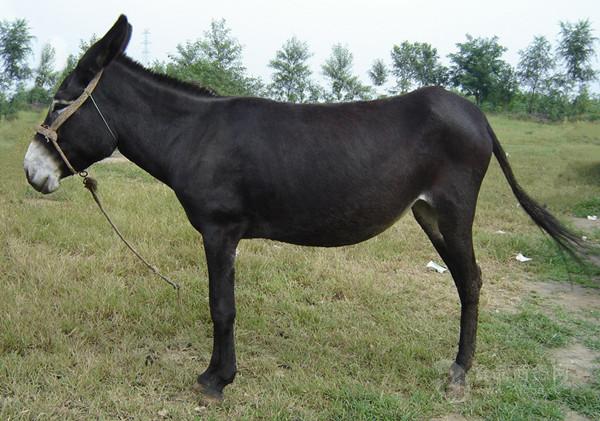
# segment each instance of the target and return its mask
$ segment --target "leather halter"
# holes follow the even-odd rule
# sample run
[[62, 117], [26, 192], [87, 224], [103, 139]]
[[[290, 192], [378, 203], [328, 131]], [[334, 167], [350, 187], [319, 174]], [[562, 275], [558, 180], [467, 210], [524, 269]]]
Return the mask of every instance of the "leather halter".
[[96, 87], [104, 70], [100, 70], [88, 84], [81, 95], [73, 101], [68, 101], [69, 104], [66, 108], [62, 109], [60, 113], [50, 126], [44, 125], [40, 125], [35, 127], [36, 132], [44, 137], [47, 142], [51, 142], [72, 174], [79, 174], [85, 177], [88, 173], [85, 171], [77, 172], [71, 164], [58, 144], [58, 129], [83, 105], [89, 96], [113, 138], [116, 140], [116, 137], [112, 131], [93, 98], [92, 93]]

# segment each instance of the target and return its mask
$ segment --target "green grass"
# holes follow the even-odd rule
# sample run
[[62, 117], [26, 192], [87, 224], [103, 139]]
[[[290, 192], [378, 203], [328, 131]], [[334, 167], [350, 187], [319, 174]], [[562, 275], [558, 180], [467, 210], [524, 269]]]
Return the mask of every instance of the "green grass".
[[582, 201], [576, 204], [573, 208], [573, 214], [578, 217], [585, 218], [590, 215], [596, 215], [600, 214], [600, 197], [593, 197]]
[[[567, 280], [569, 276], [563, 261], [519, 207], [494, 161], [482, 188], [475, 227], [475, 247], [484, 276], [478, 349], [467, 402], [459, 404], [446, 401], [444, 390], [447, 370], [456, 352], [459, 310], [458, 299], [450, 276], [424, 271], [428, 260], [441, 261], [415, 222], [408, 216], [381, 235], [365, 243], [337, 249], [304, 248], [262, 240], [242, 241], [236, 268], [238, 313], [236, 331], [239, 374], [220, 406], [197, 409], [197, 398], [189, 389], [210, 358], [212, 339], [208, 308], [207, 275], [200, 235], [192, 229], [172, 192], [129, 163], [94, 165], [91, 172], [100, 182], [100, 194], [119, 227], [147, 258], [182, 285], [180, 301], [168, 286], [148, 272], [121, 246], [77, 178], [65, 179], [59, 192], [43, 197], [26, 184], [21, 162], [39, 115], [25, 113], [15, 122], [0, 122], [0, 283], [0, 419], [157, 419], [164, 409], [171, 419], [425, 419], [452, 413], [482, 419], [562, 419], [567, 407], [593, 419], [600, 417], [599, 382], [572, 387], [553, 367], [549, 352], [576, 340], [598, 351], [598, 313], [580, 314], [569, 308], [558, 318], [547, 312], [543, 300], [514, 305], [527, 297], [522, 288], [526, 279]], [[524, 188], [561, 218], [580, 213], [583, 205], [600, 196], [600, 127], [590, 122], [547, 125], [494, 117], [490, 119]], [[570, 278], [583, 285], [597, 286], [598, 269], [587, 272], [569, 263]], [[524, 265], [513, 260], [519, 251], [535, 259]]]

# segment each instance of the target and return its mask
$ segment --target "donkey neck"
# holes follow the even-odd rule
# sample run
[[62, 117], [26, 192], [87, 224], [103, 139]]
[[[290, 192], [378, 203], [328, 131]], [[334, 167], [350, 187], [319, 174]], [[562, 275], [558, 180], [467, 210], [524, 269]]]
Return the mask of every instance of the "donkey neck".
[[170, 177], [178, 164], [175, 157], [181, 155], [174, 152], [185, 146], [180, 144], [186, 140], [180, 135], [187, 130], [197, 130], [201, 133], [210, 120], [207, 115], [211, 108], [211, 102], [219, 98], [201, 94], [202, 90], [186, 89], [167, 79], [155, 75], [126, 59], [114, 61], [104, 74], [102, 88], [95, 95], [106, 116], [118, 137], [118, 147], [123, 155], [156, 178], [170, 186]]

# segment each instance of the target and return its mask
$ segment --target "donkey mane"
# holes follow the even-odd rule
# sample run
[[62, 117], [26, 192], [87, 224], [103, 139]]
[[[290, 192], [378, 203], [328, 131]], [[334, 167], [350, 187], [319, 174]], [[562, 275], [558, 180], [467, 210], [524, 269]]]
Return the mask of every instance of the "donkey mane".
[[220, 95], [212, 89], [207, 87], [201, 86], [193, 82], [183, 81], [162, 73], [157, 72], [147, 68], [140, 63], [122, 53], [116, 60], [130, 69], [143, 74], [158, 82], [163, 83], [175, 88], [181, 89], [194, 94], [207, 97], [220, 97]]

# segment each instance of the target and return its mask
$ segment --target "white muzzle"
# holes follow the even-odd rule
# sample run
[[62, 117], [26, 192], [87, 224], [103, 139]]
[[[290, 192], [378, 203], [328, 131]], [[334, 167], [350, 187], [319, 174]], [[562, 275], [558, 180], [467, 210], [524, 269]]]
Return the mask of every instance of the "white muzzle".
[[30, 144], [24, 159], [24, 168], [27, 179], [33, 188], [42, 193], [46, 194], [55, 191], [59, 186], [59, 182], [61, 173], [60, 166], [60, 162], [52, 155], [48, 151], [41, 141], [35, 139]]

